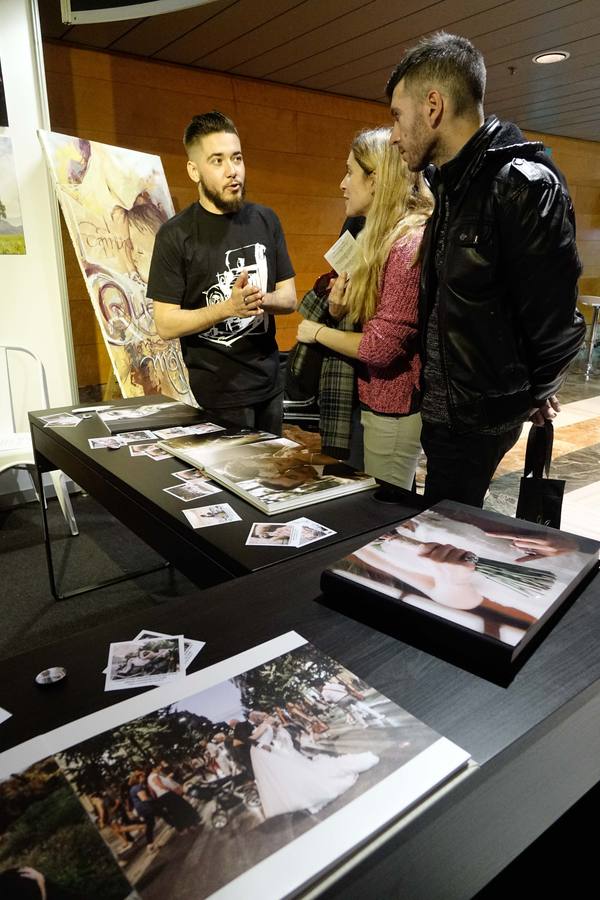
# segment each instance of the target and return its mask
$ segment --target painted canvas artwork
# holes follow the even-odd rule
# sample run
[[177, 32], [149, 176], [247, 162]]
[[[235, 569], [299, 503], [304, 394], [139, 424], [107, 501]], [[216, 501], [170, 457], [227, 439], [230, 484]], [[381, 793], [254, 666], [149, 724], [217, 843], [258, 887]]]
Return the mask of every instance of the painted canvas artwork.
[[0, 255], [22, 255], [26, 253], [19, 195], [12, 141], [10, 135], [7, 109], [1, 65], [0, 63]]
[[62, 210], [122, 395], [128, 397], [159, 393], [195, 405], [178, 340], [165, 341], [158, 336], [153, 319], [152, 302], [145, 295], [155, 235], [160, 225], [175, 213], [159, 157], [62, 134], [40, 131], [40, 137]]
[[0, 127], [0, 255], [25, 254], [26, 252], [17, 180], [14, 159], [13, 147], [9, 129], [5, 127]]

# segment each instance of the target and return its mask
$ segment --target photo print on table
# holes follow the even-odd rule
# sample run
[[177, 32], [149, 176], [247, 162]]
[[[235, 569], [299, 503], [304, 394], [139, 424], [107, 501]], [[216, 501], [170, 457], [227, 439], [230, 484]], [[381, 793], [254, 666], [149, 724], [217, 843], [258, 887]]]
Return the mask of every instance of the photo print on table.
[[146, 441], [155, 441], [155, 435], [153, 431], [149, 430], [139, 430], [141, 431], [124, 432], [118, 435], [119, 439], [122, 444], [136, 443]]
[[163, 684], [185, 676], [184, 652], [183, 636], [167, 637], [111, 643], [105, 683], [105, 691], [136, 688], [152, 685]]
[[236, 521], [241, 521], [241, 518], [228, 503], [200, 507], [188, 510], [182, 510], [183, 515], [187, 518], [191, 526], [196, 529], [200, 528], [229, 523]]
[[[206, 645], [204, 641], [193, 640], [183, 636], [184, 650], [184, 664], [186, 669], [202, 649]], [[151, 638], [176, 638], [177, 636], [144, 629], [135, 636], [134, 640], [139, 641]]]
[[181, 470], [177, 472], [172, 473], [173, 477], [175, 477], [184, 482], [201, 479], [205, 477], [203, 471], [199, 469], [195, 468], [188, 468], [190, 469]]
[[292, 521], [300, 527], [300, 532], [297, 546], [301, 547], [316, 541], [318, 541], [336, 534], [334, 530], [305, 517], [301, 517]]
[[189, 502], [196, 499], [200, 499], [206, 496], [223, 491], [221, 487], [210, 483], [205, 480], [200, 479], [196, 479], [163, 489], [163, 491], [185, 502]]
[[44, 427], [76, 427], [82, 420], [81, 418], [69, 413], [58, 413], [45, 416], [41, 416], [39, 419], [45, 423]]
[[[442, 737], [293, 631], [169, 685], [122, 702], [0, 754], [0, 779], [20, 775], [14, 786], [17, 794], [28, 785], [35, 762], [53, 754], [75, 795], [93, 817], [104, 841], [120, 861], [123, 874], [143, 900], [162, 900], [166, 897], [208, 897], [219, 891], [219, 897], [265, 900], [265, 883], [277, 885], [277, 896], [291, 896], [466, 767], [470, 755]], [[136, 852], [125, 852], [126, 831], [104, 825], [99, 819], [107, 798], [125, 802]], [[38, 833], [38, 821], [23, 821], [20, 834]], [[56, 848], [56, 870], [64, 866], [61, 847]], [[57, 823], [61, 808], [49, 803]]]
[[105, 436], [107, 437], [89, 438], [88, 442], [90, 449], [118, 449], [125, 445], [115, 436]]
[[293, 523], [280, 523], [253, 523], [246, 541], [246, 545], [250, 546], [297, 547], [301, 529]]

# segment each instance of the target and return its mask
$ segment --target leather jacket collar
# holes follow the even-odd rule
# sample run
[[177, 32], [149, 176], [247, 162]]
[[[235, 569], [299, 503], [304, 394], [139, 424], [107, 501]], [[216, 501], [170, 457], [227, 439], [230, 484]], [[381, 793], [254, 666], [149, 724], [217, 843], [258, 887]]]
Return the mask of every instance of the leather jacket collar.
[[508, 160], [516, 157], [525, 158], [532, 158], [543, 149], [543, 143], [527, 141], [518, 127], [514, 124], [501, 122], [494, 114], [485, 119], [484, 123], [461, 149], [458, 154], [433, 172], [431, 183], [432, 192], [436, 193], [442, 183], [448, 192], [459, 193], [475, 177], [486, 161], [493, 159], [496, 166], [504, 154]]

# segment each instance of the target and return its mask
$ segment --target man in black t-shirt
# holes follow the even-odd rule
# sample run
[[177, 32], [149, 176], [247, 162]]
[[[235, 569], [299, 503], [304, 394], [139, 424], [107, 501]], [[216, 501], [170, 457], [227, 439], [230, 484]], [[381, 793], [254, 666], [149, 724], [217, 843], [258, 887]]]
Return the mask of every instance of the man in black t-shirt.
[[194, 117], [184, 133], [188, 175], [198, 186], [199, 200], [165, 223], [157, 233], [146, 294], [153, 299], [156, 327], [161, 338], [180, 338], [193, 392], [199, 403], [207, 410], [242, 426], [281, 433], [283, 395], [273, 313], [289, 313], [296, 309], [294, 273], [279, 220], [271, 209], [244, 201], [245, 172], [239, 137], [232, 121], [217, 111]]

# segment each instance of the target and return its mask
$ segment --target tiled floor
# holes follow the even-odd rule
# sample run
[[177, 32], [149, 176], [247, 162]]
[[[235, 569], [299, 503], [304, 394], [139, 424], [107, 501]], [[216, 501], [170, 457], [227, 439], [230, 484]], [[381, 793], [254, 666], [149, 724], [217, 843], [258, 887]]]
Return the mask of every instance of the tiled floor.
[[[556, 419], [553, 455], [550, 477], [566, 480], [561, 526], [563, 530], [585, 535], [600, 540], [600, 367], [596, 367], [590, 380], [585, 382], [581, 364], [576, 362], [560, 395], [562, 410]], [[518, 443], [503, 459], [493, 481], [485, 506], [510, 515], [514, 515], [524, 459], [528, 428], [526, 426]]]

